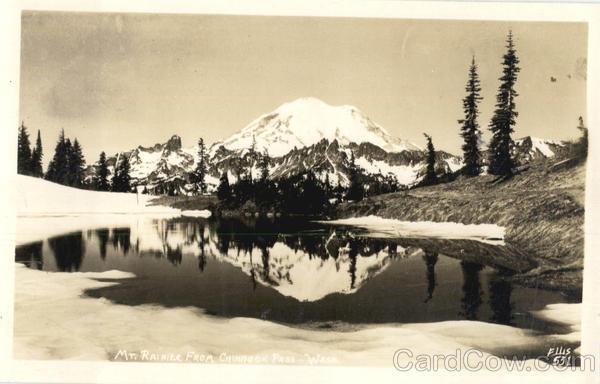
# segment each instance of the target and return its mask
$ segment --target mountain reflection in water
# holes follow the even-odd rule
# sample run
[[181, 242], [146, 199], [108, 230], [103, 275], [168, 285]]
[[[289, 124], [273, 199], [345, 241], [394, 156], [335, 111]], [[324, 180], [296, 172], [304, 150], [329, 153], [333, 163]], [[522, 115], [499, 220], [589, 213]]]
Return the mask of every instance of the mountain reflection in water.
[[[481, 252], [509, 252], [503, 249], [481, 249], [482, 245], [472, 241], [438, 243], [431, 239], [421, 242], [414, 239], [369, 238], [351, 229], [340, 229], [301, 220], [178, 219], [138, 219], [133, 225], [76, 232], [21, 246], [16, 249], [16, 260], [32, 268], [63, 272], [121, 270], [134, 273], [136, 278], [125, 280], [116, 285], [86, 292], [90, 296], [107, 298], [123, 305], [158, 304], [170, 307], [197, 306], [210, 314], [229, 317], [240, 316], [261, 318], [279, 322], [319, 324], [338, 321], [351, 323], [426, 322], [463, 319], [485, 321], [555, 332], [557, 326], [530, 317], [529, 311], [543, 308], [547, 304], [571, 300], [559, 293], [514, 286], [504, 278], [507, 272], [473, 262]], [[455, 254], [469, 255], [461, 260], [456, 258]], [[441, 251], [448, 246], [450, 258]]]

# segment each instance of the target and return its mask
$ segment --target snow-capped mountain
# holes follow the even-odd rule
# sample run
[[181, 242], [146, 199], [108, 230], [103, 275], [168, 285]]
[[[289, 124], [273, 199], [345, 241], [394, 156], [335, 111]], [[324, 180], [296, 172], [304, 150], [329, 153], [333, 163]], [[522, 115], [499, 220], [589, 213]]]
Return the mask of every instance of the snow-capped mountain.
[[[347, 185], [351, 158], [354, 153], [356, 163], [367, 180], [392, 176], [401, 185], [413, 185], [421, 179], [425, 170], [425, 152], [410, 142], [393, 137], [356, 108], [351, 106], [331, 106], [315, 98], [303, 98], [284, 104], [270, 113], [260, 117], [231, 137], [213, 144], [207, 151], [208, 169], [207, 182], [210, 190], [216, 187], [220, 175], [227, 171], [230, 182], [235, 182], [241, 173], [249, 169], [254, 175], [258, 175], [256, 156], [252, 155], [249, 150], [254, 143], [255, 153], [261, 154], [267, 151], [270, 157], [270, 178], [275, 179], [292, 176], [310, 170], [323, 180], [328, 177], [332, 184]], [[182, 148], [181, 139], [175, 135], [165, 143], [147, 147], [140, 146], [130, 151], [117, 154], [107, 159], [111, 178], [119, 156], [128, 156], [131, 166], [131, 176], [134, 184], [145, 186], [151, 191], [162, 193], [173, 187], [182, 194], [191, 190], [188, 180], [198, 161], [198, 147]], [[460, 158], [441, 151], [437, 153], [438, 166], [437, 172], [441, 174], [456, 171], [461, 165]], [[91, 181], [97, 169], [97, 164], [88, 167], [87, 178]]]
[[558, 154], [564, 149], [565, 145], [561, 142], [545, 139], [538, 138], [530, 136], [524, 137], [514, 141], [513, 153], [518, 163], [522, 164], [540, 159], [551, 158]]
[[347, 105], [339, 106], [331, 106], [316, 98], [301, 98], [282, 105], [270, 113], [261, 116], [237, 133], [227, 139], [213, 144], [211, 148], [211, 152], [222, 146], [229, 150], [238, 151], [244, 151], [251, 147], [254, 140], [256, 149], [261, 152], [266, 149], [272, 157], [280, 157], [285, 155], [295, 148], [298, 149], [316, 144], [324, 139], [330, 142], [336, 141], [341, 145], [371, 143], [378, 146], [388, 152], [396, 152], [420, 150], [418, 146], [403, 140], [393, 137], [383, 128], [372, 121], [363, 113], [355, 107]]
[[[164, 143], [148, 147], [139, 146], [132, 150], [115, 154], [106, 158], [109, 174], [109, 179], [113, 177], [115, 167], [121, 156], [128, 156], [130, 163], [130, 174], [133, 184], [148, 186], [153, 186], [162, 183], [174, 181], [179, 181], [184, 182], [187, 178], [187, 174], [193, 170], [198, 160], [198, 150], [197, 146], [190, 148], [182, 148], [181, 139], [178, 135], [173, 135], [169, 140]], [[89, 166], [86, 170], [86, 180], [90, 182], [97, 171], [98, 163]], [[217, 181], [209, 178], [208, 182], [216, 183]]]

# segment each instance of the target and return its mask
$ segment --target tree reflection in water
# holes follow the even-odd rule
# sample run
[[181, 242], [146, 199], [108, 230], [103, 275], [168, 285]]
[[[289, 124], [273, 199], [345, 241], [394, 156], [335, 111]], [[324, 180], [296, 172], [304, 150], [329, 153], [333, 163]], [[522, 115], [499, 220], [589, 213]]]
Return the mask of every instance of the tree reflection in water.
[[427, 297], [424, 302], [426, 303], [432, 299], [436, 284], [435, 279], [435, 265], [438, 260], [438, 253], [432, 252], [425, 252], [423, 256], [423, 260], [425, 261], [426, 267], [426, 276], [428, 284], [427, 285]]
[[496, 276], [490, 280], [489, 291], [489, 302], [492, 312], [491, 322], [507, 325], [512, 325], [512, 309], [511, 298], [512, 288], [511, 284], [500, 276]]
[[43, 269], [43, 242], [39, 241], [33, 243], [24, 245], [16, 248], [15, 251], [15, 261], [21, 263], [25, 264], [27, 267], [36, 269], [41, 270]]
[[72, 272], [77, 271], [80, 269], [85, 252], [85, 246], [82, 232], [75, 232], [67, 235], [53, 237], [48, 239], [48, 243], [50, 248], [54, 254], [56, 261], [57, 269], [62, 272]]
[[477, 320], [477, 313], [479, 308], [482, 303], [482, 298], [483, 292], [479, 277], [480, 272], [483, 268], [482, 265], [474, 263], [462, 261], [461, 266], [463, 273], [463, 284], [462, 288], [463, 292], [463, 296], [461, 300], [461, 309], [458, 315], [467, 320]]
[[98, 239], [99, 247], [99, 252], [100, 256], [104, 261], [106, 258], [106, 253], [107, 249], [106, 246], [109, 240], [110, 234], [110, 232], [108, 228], [104, 228], [106, 229], [99, 229], [95, 231], [97, 239]]

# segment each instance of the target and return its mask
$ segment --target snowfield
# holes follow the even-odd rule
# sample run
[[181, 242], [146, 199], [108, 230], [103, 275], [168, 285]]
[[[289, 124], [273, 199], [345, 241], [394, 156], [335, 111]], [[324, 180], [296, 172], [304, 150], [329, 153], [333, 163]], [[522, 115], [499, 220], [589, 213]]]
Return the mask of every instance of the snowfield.
[[147, 205], [156, 197], [142, 194], [90, 191], [65, 186], [30, 176], [17, 175], [17, 195], [16, 208], [18, 216], [41, 215], [102, 213], [122, 214], [157, 213], [179, 213], [179, 210], [168, 207]]
[[[29, 269], [20, 264], [15, 264], [16, 281], [14, 359], [114, 360], [119, 350], [139, 351], [143, 349], [156, 353], [181, 353], [184, 360], [188, 351], [213, 356], [218, 364], [221, 352], [254, 356], [277, 354], [294, 357], [292, 364], [308, 364], [306, 354], [333, 357], [332, 365], [391, 366], [392, 357], [398, 348], [409, 348], [413, 354], [454, 354], [459, 349], [465, 351], [472, 347], [483, 350], [484, 356], [510, 348], [548, 344], [547, 338], [525, 330], [502, 325], [472, 321], [452, 321], [426, 324], [386, 325], [362, 327], [348, 331], [322, 331], [296, 328], [257, 319], [243, 318], [225, 319], [207, 315], [197, 308], [167, 308], [155, 305], [127, 306], [84, 296], [82, 291], [117, 284], [119, 279], [130, 278], [131, 274], [115, 271], [96, 273], [51, 273]], [[569, 304], [553, 309], [555, 316], [564, 318], [566, 312], [579, 312], [581, 304]], [[533, 361], [527, 361], [526, 365], [531, 366]]]
[[[105, 192], [82, 190], [61, 185], [37, 178], [17, 174], [17, 196], [16, 207], [17, 215], [15, 240], [18, 245], [77, 230], [85, 230], [117, 225], [130, 226], [137, 225], [146, 218], [170, 218], [182, 215], [181, 210], [162, 206], [153, 206], [147, 205], [156, 197], [142, 194]], [[205, 217], [210, 217], [210, 211], [195, 211], [185, 214]]]

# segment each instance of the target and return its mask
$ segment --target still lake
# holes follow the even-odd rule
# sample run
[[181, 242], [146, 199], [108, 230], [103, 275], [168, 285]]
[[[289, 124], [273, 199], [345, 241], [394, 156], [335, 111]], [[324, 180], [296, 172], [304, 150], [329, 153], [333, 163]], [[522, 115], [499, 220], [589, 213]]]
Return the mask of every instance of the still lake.
[[[199, 307], [211, 315], [223, 317], [251, 317], [303, 327], [328, 328], [363, 324], [433, 322], [452, 320], [476, 320], [532, 329], [547, 334], [567, 332], [562, 325], [533, 318], [528, 311], [543, 309], [547, 304], [578, 301], [560, 293], [514, 285], [505, 278], [507, 271], [487, 266], [444, 254], [443, 248], [412, 239], [374, 238], [363, 231], [347, 227], [335, 227], [302, 219], [205, 219], [180, 217], [168, 219], [140, 219], [129, 225], [74, 231], [16, 247], [16, 261], [36, 269], [61, 272], [98, 272], [117, 269], [135, 274], [135, 278], [120, 280], [118, 285], [84, 292], [89, 296], [102, 297], [117, 303], [129, 305], [154, 304], [169, 307]], [[449, 243], [447, 239], [443, 246], [460, 249], [462, 255], [480, 252], [480, 242]], [[511, 252], [507, 247], [494, 246], [497, 252]]]

